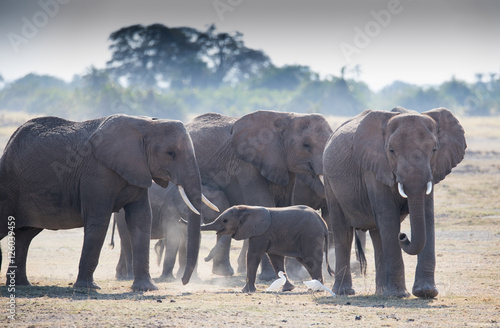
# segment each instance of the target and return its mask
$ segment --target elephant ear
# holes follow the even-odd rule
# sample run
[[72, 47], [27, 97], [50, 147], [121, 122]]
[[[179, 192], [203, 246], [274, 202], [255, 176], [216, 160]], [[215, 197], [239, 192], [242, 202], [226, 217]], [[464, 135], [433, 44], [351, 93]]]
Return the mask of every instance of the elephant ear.
[[125, 115], [114, 115], [105, 119], [92, 134], [89, 139], [95, 158], [106, 167], [116, 172], [130, 184], [143, 188], [147, 188], [151, 186], [152, 182], [152, 176], [149, 169], [145, 148], [143, 135], [139, 131], [139, 126], [146, 124], [146, 119], [137, 118]]
[[358, 116], [359, 122], [358, 126], [354, 134], [353, 141], [353, 159], [364, 169], [375, 173], [376, 179], [389, 186], [394, 185], [395, 181], [393, 173], [386, 155], [385, 142], [385, 131], [388, 121], [393, 117], [400, 114], [400, 112], [390, 112], [366, 110]]
[[233, 237], [236, 240], [242, 240], [261, 235], [267, 231], [270, 227], [272, 218], [270, 212], [266, 208], [262, 207], [254, 207], [243, 210], [239, 217], [240, 219], [240, 224], [238, 228]]
[[423, 113], [423, 114], [431, 117], [438, 125], [438, 153], [434, 156], [435, 160], [432, 166], [433, 170], [433, 182], [437, 183], [445, 178], [445, 176], [451, 172], [452, 168], [462, 161], [465, 155], [466, 143], [464, 130], [459, 122], [451, 112], [445, 108], [437, 108]]
[[286, 155], [282, 133], [289, 124], [290, 120], [289, 114], [270, 111], [257, 111], [244, 116], [234, 123], [231, 132], [232, 136], [231, 143], [234, 150], [237, 156], [244, 161], [256, 166], [264, 177], [275, 184], [286, 185], [289, 183], [289, 177], [288, 166], [286, 160]]

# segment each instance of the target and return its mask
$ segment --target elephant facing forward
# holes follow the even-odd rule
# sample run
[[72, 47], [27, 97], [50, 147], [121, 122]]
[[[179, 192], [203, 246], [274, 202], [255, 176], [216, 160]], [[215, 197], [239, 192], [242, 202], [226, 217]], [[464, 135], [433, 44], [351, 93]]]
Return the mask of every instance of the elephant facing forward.
[[[374, 246], [376, 271], [376, 293], [389, 296], [404, 297], [408, 296], [405, 284], [404, 269], [401, 249], [411, 255], [418, 255], [418, 261], [412, 293], [418, 297], [431, 298], [439, 294], [434, 281], [435, 263], [435, 250], [433, 186], [443, 179], [463, 159], [466, 147], [463, 128], [451, 112], [443, 108], [435, 109], [421, 114], [401, 108], [395, 108], [392, 112], [368, 110], [346, 122], [335, 131], [328, 142], [323, 157], [325, 173], [325, 190], [334, 236], [336, 257], [334, 293], [354, 295], [350, 271], [350, 252], [353, 236], [353, 228], [368, 230]], [[410, 214], [411, 243], [405, 233], [400, 232], [400, 222]]]
[[[255, 284], [257, 268], [262, 257], [267, 253], [276, 274], [280, 271], [285, 272], [284, 263], [285, 256], [294, 257], [304, 266], [312, 278], [323, 282], [322, 268], [324, 251], [329, 274], [333, 273], [328, 263], [328, 230], [326, 224], [318, 213], [311, 208], [303, 205], [278, 208], [268, 208], [257, 206], [247, 206], [242, 205], [231, 207], [221, 214], [215, 221], [210, 224], [202, 226], [201, 230], [216, 230], [218, 235], [228, 235], [237, 240], [248, 239], [247, 268], [247, 277], [243, 292], [256, 292]], [[287, 279], [282, 291], [290, 291], [295, 287]]]
[[[182, 122], [121, 115], [113, 115], [108, 117], [82, 122], [74, 122], [55, 117], [42, 117], [31, 120], [19, 127], [8, 142], [0, 162], [0, 240], [9, 233], [7, 220], [10, 216], [15, 220], [16, 254], [12, 268], [15, 272], [17, 285], [29, 285], [26, 273], [26, 260], [31, 240], [44, 229], [56, 230], [84, 227], [84, 239], [77, 279], [73, 287], [99, 288], [93, 278], [112, 212], [124, 208], [134, 256], [134, 290], [157, 290], [149, 274], [149, 244], [151, 229], [151, 211], [148, 198], [148, 189], [153, 180], [165, 188], [170, 181], [182, 189], [186, 200], [194, 211], [201, 211], [201, 179], [191, 139]], [[188, 282], [197, 260], [200, 238], [200, 214], [192, 212], [189, 216], [188, 232], [188, 263], [183, 279], [184, 284]]]

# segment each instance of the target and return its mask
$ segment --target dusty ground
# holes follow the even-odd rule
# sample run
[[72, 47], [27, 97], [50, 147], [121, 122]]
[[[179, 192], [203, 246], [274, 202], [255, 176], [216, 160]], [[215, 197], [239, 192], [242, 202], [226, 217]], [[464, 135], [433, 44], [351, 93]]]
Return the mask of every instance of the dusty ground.
[[[352, 326], [357, 327], [500, 327], [500, 119], [480, 119], [461, 119], [466, 131], [469, 148], [464, 161], [435, 189], [436, 239], [437, 266], [436, 281], [440, 293], [436, 299], [424, 300], [413, 297], [405, 299], [389, 299], [375, 296], [373, 252], [370, 242], [367, 248], [368, 276], [353, 278], [357, 296], [333, 298], [321, 293], [312, 296], [300, 281], [295, 281], [296, 290], [278, 295], [264, 292], [269, 282], [258, 281], [258, 292], [250, 295], [239, 292], [244, 284], [244, 276], [239, 275], [229, 278], [222, 278], [211, 274], [209, 265], [200, 260], [199, 279], [183, 286], [180, 281], [161, 281], [155, 279], [160, 290], [154, 292], [136, 293], [130, 291], [131, 281], [115, 281], [114, 271], [119, 255], [119, 245], [112, 250], [104, 246], [95, 277], [102, 289], [98, 291], [76, 290], [71, 287], [76, 278], [83, 235], [82, 229], [63, 231], [45, 231], [33, 240], [28, 260], [28, 276], [34, 286], [15, 288], [15, 293], [10, 293], [5, 285], [0, 287], [0, 326], [25, 327], [139, 327], [330, 327]], [[405, 255], [407, 289], [411, 290], [417, 258]], [[200, 259], [206, 256], [215, 240], [213, 234], [204, 233]], [[161, 269], [156, 266], [154, 251], [151, 247], [151, 273], [154, 278], [160, 275]], [[11, 294], [15, 296], [15, 320], [8, 319], [10, 307], [7, 303]], [[241, 243], [235, 242], [231, 253], [234, 266]], [[5, 260], [6, 239], [2, 243]], [[402, 230], [410, 231], [406, 221]], [[5, 277], [5, 262], [0, 276]], [[331, 278], [327, 276], [327, 286], [332, 284]]]

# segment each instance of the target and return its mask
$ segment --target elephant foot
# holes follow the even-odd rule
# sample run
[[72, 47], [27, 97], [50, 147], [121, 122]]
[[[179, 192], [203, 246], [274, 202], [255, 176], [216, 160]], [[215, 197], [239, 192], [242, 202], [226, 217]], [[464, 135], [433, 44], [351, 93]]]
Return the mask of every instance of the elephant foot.
[[251, 286], [250, 287], [247, 283], [242, 290], [242, 292], [247, 293], [252, 293], [256, 292], [256, 288], [255, 285]]
[[81, 280], [79, 279], [74, 283], [73, 288], [77, 288], [94, 289], [102, 289], [92, 280], [89, 281], [85, 280]]
[[436, 287], [430, 284], [426, 284], [422, 286], [417, 286], [415, 285], [412, 290], [413, 295], [420, 298], [434, 298], [438, 295], [438, 291]]
[[338, 295], [355, 295], [355, 290], [351, 287], [353, 286], [336, 286], [334, 285], [332, 289], [333, 292]]
[[392, 288], [388, 289], [385, 289], [383, 293], [384, 296], [394, 298], [406, 298], [410, 296], [410, 295], [406, 290], [405, 288]]
[[282, 292], [292, 291], [295, 287], [294, 285], [287, 280], [285, 284], [284, 284], [282, 288]]
[[212, 269], [212, 273], [216, 275], [227, 277], [229, 276], [233, 276], [234, 274], [234, 269], [229, 265], [214, 265]]
[[[14, 274], [17, 273], [14, 271], [13, 273], [11, 270], [7, 269], [7, 273], [6, 286], [13, 285], [15, 284], [17, 286], [31, 286], [31, 284], [28, 280], [26, 276], [24, 277], [18, 277]], [[15, 282], [11, 279], [14, 278]], [[11, 272], [10, 274], [8, 273]]]
[[133, 291], [149, 291], [158, 290], [158, 288], [151, 279], [152, 278], [144, 278], [146, 279], [139, 280], [135, 280], [131, 287]]
[[162, 273], [160, 277], [159, 278], [159, 279], [167, 281], [172, 281], [176, 279], [172, 273], [171, 272], [169, 273]]

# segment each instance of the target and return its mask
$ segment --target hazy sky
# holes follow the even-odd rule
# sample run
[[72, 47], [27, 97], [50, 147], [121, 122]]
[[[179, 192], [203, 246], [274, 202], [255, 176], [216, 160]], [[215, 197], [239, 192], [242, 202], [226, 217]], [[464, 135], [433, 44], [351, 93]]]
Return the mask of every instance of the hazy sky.
[[168, 26], [188, 26], [203, 30], [211, 23], [215, 23], [219, 31], [241, 31], [247, 46], [265, 51], [276, 65], [293, 64], [307, 65], [324, 76], [331, 74], [338, 76], [343, 65], [353, 68], [359, 64], [361, 68], [360, 78], [376, 90], [396, 80], [420, 84], [438, 84], [454, 76], [471, 82], [475, 80], [475, 73], [500, 73], [500, 0], [445, 0], [441, 1], [393, 0], [298, 1], [294, 0], [183, 0], [176, 1], [154, 0], [133, 1], [129, 0], [36, 0], [30, 1], [0, 0], [0, 75], [9, 81], [33, 72], [52, 75], [69, 80], [76, 74], [84, 74], [91, 64], [102, 69], [111, 56], [108, 37], [111, 32], [127, 25], [161, 23]]

